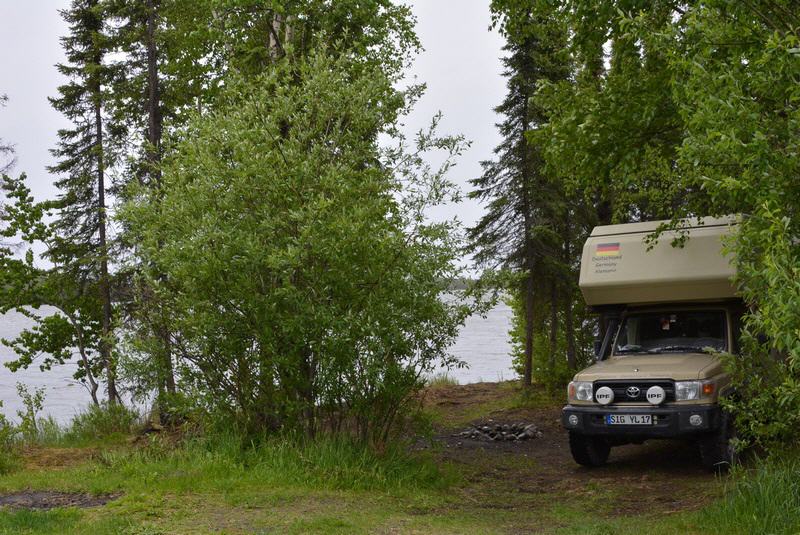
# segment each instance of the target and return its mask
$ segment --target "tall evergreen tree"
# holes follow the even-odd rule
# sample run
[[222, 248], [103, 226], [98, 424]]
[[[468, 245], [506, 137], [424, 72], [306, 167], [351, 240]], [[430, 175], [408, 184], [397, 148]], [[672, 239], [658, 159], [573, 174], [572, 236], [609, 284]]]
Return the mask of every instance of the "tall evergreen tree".
[[[157, 190], [161, 188], [160, 162], [163, 154], [162, 144], [165, 117], [185, 106], [191, 97], [186, 91], [178, 92], [179, 99], [164, 98], [164, 88], [169, 59], [163, 48], [167, 47], [165, 35], [175, 13], [169, 9], [182, 2], [151, 0], [144, 1], [114, 0], [107, 5], [115, 24], [113, 39], [115, 49], [124, 55], [117, 65], [126, 75], [115, 79], [115, 113], [124, 121], [125, 127], [119, 130], [120, 136], [134, 149], [118, 184], [118, 190], [123, 197], [127, 186], [132, 180]], [[148, 346], [153, 358], [154, 383], [146, 388], [156, 387], [161, 398], [165, 393], [176, 393], [168, 319], [162, 306], [152, 307], [156, 312], [149, 315], [143, 323], [146, 329], [137, 329], [137, 335], [153, 337]], [[157, 299], [150, 289], [133, 287], [134, 294], [146, 295], [149, 302]], [[134, 273], [127, 273], [129, 284], [136, 284]], [[178, 77], [177, 86], [186, 77]], [[187, 47], [185, 53], [191, 55], [191, 49]], [[128, 314], [134, 314], [135, 310], [129, 309]]]
[[[544, 310], [546, 303], [551, 302], [550, 327], [551, 347], [557, 338], [558, 273], [555, 269], [562, 257], [561, 225], [569, 222], [563, 221], [562, 191], [546, 173], [540, 152], [529, 133], [548, 120], [544, 111], [531, 100], [540, 81], [556, 82], [566, 79], [570, 73], [569, 59], [564, 54], [566, 34], [557, 18], [544, 16], [527, 9], [520, 13], [528, 18], [525, 34], [513, 33], [503, 26], [507, 43], [504, 49], [508, 54], [503, 60], [508, 91], [505, 101], [494, 110], [504, 118], [497, 126], [504, 140], [495, 150], [496, 159], [482, 162], [484, 174], [471, 182], [474, 188], [470, 196], [487, 203], [487, 212], [470, 232], [476, 264], [491, 269], [507, 269], [516, 274], [517, 287], [511, 290], [521, 294], [524, 312], [524, 361], [523, 384], [530, 386], [532, 379], [535, 333], [543, 328], [546, 318], [536, 310]], [[507, 7], [498, 2], [493, 7], [502, 14]]]
[[56, 206], [58, 215], [53, 225], [54, 239], [47, 255], [54, 264], [73, 276], [77, 287], [97, 293], [102, 310], [101, 321], [100, 359], [105, 370], [109, 403], [114, 403], [119, 400], [113, 351], [113, 315], [109, 266], [108, 213], [106, 174], [111, 158], [105, 135], [106, 126], [104, 113], [111, 70], [104, 63], [108, 48], [103, 9], [97, 0], [73, 0], [70, 8], [60, 13], [70, 26], [69, 34], [61, 39], [67, 62], [57, 65], [58, 71], [70, 81], [58, 88], [59, 96], [50, 99], [51, 104], [74, 124], [71, 128], [58, 130], [59, 144], [52, 152], [59, 162], [48, 169], [59, 177], [55, 183], [60, 191]]

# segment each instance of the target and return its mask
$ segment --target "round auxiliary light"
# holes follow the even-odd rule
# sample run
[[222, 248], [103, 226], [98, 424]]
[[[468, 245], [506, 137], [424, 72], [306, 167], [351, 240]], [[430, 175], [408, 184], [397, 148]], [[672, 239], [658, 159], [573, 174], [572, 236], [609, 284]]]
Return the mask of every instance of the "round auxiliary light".
[[575, 426], [577, 425], [579, 420], [577, 415], [573, 414], [568, 417], [568, 422], [571, 426]]
[[647, 401], [653, 405], [659, 405], [664, 401], [666, 396], [663, 388], [659, 386], [651, 386], [646, 393], [646, 397]]
[[603, 405], [607, 405], [613, 402], [614, 398], [614, 394], [612, 389], [604, 386], [600, 388], [596, 391], [595, 396], [597, 402]]
[[703, 421], [703, 419], [701, 415], [697, 414], [692, 414], [689, 419], [689, 423], [693, 426], [698, 426], [702, 425]]

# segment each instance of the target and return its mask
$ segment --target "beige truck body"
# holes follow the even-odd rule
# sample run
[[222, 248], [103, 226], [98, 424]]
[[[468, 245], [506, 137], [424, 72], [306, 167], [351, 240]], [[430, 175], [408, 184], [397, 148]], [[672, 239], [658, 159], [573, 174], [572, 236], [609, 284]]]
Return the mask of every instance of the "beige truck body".
[[[743, 305], [735, 293], [733, 264], [725, 251], [726, 238], [736, 232], [736, 217], [685, 220], [678, 231], [664, 231], [655, 242], [648, 241], [656, 231], [667, 227], [664, 221], [595, 227], [583, 248], [579, 285], [587, 304], [600, 314], [597, 362], [576, 374], [568, 389], [568, 403], [562, 410], [562, 425], [568, 430], [571, 455], [578, 464], [593, 467], [606, 463], [611, 447], [658, 438], [681, 438], [697, 442], [703, 466], [720, 471], [734, 462], [732, 423], [718, 399], [731, 393], [730, 379], [718, 355], [723, 352], [734, 352]], [[677, 248], [672, 243], [683, 236], [687, 239]]]
[[[673, 247], [672, 242], [679, 234], [675, 231], [664, 232], [652, 247], [645, 240], [665, 221], [603, 226], [596, 227], [584, 245], [579, 285], [587, 304], [597, 307], [616, 305], [625, 306], [627, 310], [667, 311], [683, 308], [722, 310], [726, 315], [728, 351], [733, 352], [733, 341], [731, 301], [736, 296], [733, 281], [734, 270], [729, 257], [724, 254], [724, 239], [736, 230], [737, 218], [729, 217], [684, 221], [683, 231], [689, 236], [682, 247]], [[653, 378], [667, 378], [677, 381], [717, 379], [719, 388], [713, 396], [700, 400], [679, 402], [684, 405], [715, 402], [719, 393], [729, 381], [718, 356], [711, 354], [685, 353], [671, 353], [658, 355], [611, 355], [575, 375], [575, 381], [634, 380]], [[592, 401], [575, 401], [575, 405], [592, 405]]]
[[603, 226], [596, 227], [584, 245], [582, 256], [579, 286], [586, 302], [589, 306], [606, 305], [689, 302], [735, 298], [735, 290], [731, 280], [734, 270], [729, 257], [723, 253], [723, 239], [736, 230], [736, 218], [704, 218], [701, 222], [695, 219], [685, 221], [683, 230], [689, 237], [682, 249], [671, 245], [678, 234], [674, 231], [664, 232], [650, 250], [644, 240], [666, 221]]

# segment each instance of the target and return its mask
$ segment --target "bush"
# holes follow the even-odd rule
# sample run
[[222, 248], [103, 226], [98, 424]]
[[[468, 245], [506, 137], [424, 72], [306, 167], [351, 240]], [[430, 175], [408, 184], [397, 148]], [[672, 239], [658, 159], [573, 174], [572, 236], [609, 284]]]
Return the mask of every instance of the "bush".
[[[410, 104], [380, 69], [365, 66], [348, 53], [336, 60], [319, 53], [307, 60], [281, 64], [249, 85], [230, 80], [220, 110], [194, 119], [164, 166], [163, 189], [156, 193], [136, 190], [122, 217], [142, 245], [140, 266], [154, 266], [151, 284], [170, 311], [172, 333], [180, 340], [182, 388], [215, 412], [221, 412], [250, 434], [289, 429], [311, 436], [331, 432], [382, 442], [395, 430], [413, 393], [424, 385], [423, 374], [437, 365], [450, 366], [454, 361], [447, 351], [468, 311], [464, 305], [440, 299], [460, 273], [456, 265], [459, 243], [454, 222], [427, 223], [426, 209], [449, 198], [451, 187], [442, 174], [452, 164], [448, 157], [441, 171], [430, 171], [419, 154], [432, 147], [453, 155], [461, 150], [461, 139], [419, 135], [417, 151], [409, 153], [396, 130], [398, 115]], [[379, 134], [398, 142], [398, 147], [380, 149]], [[154, 301], [139, 303], [143, 315]]]
[[[0, 476], [9, 472], [16, 466], [16, 458], [15, 439], [18, 432], [16, 429], [2, 413], [0, 413]], [[1, 399], [0, 401], [0, 409], [3, 405]]]
[[25, 411], [17, 411], [17, 414], [20, 419], [18, 430], [21, 435], [23, 440], [30, 443], [38, 442], [39, 438], [39, 428], [38, 424], [39, 418], [38, 414], [42, 411], [45, 396], [43, 387], [35, 389], [33, 393], [30, 393], [26, 385], [17, 382], [16, 387], [17, 393], [25, 407]]
[[751, 216], [744, 221], [734, 244], [740, 286], [746, 302], [752, 303], [745, 318], [741, 355], [726, 356], [728, 367], [732, 373], [732, 381], [737, 390], [737, 397], [728, 401], [729, 407], [736, 415], [737, 432], [744, 443], [758, 445], [768, 449], [778, 447], [797, 439], [797, 430], [800, 424], [800, 302], [800, 245], [797, 221], [783, 214], [781, 210], [765, 210], [760, 214]]

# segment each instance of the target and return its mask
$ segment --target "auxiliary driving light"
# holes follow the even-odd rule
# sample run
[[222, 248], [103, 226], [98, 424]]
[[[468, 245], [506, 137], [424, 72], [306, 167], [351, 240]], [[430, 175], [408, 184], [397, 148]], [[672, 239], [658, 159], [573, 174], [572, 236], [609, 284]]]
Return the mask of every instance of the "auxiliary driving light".
[[646, 397], [647, 401], [653, 405], [658, 405], [662, 403], [666, 397], [664, 389], [661, 386], [655, 385], [648, 389], [646, 393]]
[[689, 419], [689, 423], [693, 426], [699, 426], [703, 424], [703, 419], [701, 415], [697, 414], [692, 414]]
[[573, 414], [568, 417], [568, 423], [572, 426], [577, 426], [579, 421], [579, 419], [577, 415]]
[[595, 397], [598, 403], [602, 405], [607, 405], [613, 402], [614, 398], [614, 394], [612, 389], [605, 386], [598, 389], [595, 394]]

